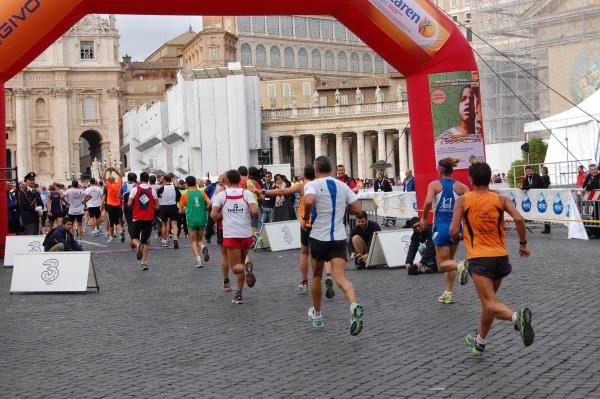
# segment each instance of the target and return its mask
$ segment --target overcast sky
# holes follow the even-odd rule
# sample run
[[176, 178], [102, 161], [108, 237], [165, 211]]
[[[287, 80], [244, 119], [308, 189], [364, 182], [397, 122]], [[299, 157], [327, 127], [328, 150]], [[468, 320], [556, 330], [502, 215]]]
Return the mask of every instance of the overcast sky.
[[117, 26], [120, 34], [120, 57], [128, 53], [134, 61], [142, 61], [167, 41], [187, 31], [191, 23], [193, 31], [198, 32], [201, 28], [201, 16], [192, 17], [186, 16], [151, 16], [129, 15], [116, 15]]

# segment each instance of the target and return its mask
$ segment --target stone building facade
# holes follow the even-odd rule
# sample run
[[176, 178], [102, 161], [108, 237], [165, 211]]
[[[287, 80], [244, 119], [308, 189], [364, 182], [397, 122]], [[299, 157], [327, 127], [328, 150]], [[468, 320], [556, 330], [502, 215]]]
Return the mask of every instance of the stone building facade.
[[114, 17], [103, 18], [97, 15], [87, 15], [20, 73], [6, 83], [7, 129], [8, 167], [17, 166], [20, 179], [31, 170], [38, 172], [38, 180], [45, 183], [69, 178], [90, 175], [93, 158], [113, 163], [119, 159], [119, 145], [121, 82], [121, 67], [119, 63], [119, 37]]

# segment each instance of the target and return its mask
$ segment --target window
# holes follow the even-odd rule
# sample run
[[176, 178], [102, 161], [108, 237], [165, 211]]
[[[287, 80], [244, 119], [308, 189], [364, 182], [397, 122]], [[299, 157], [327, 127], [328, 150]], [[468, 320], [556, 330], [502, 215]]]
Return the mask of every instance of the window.
[[342, 71], [346, 71], [348, 67], [347, 62], [347, 56], [345, 52], [342, 51], [338, 53], [338, 70]]
[[290, 47], [286, 47], [284, 51], [284, 63], [285, 67], [291, 68], [295, 68], [295, 57], [294, 50]]
[[92, 120], [96, 119], [96, 101], [94, 97], [90, 96], [86, 96], [83, 100], [83, 119], [86, 120]]
[[381, 74], [384, 73], [384, 62], [382, 58], [378, 55], [376, 53], [375, 58], [375, 73]]
[[339, 21], [335, 21], [334, 25], [335, 27], [335, 39], [338, 40], [346, 40], [346, 29]]
[[45, 120], [47, 115], [46, 110], [46, 102], [43, 98], [39, 98], [36, 100], [35, 109], [35, 114], [36, 120]]
[[313, 49], [311, 53], [312, 63], [312, 68], [315, 69], [321, 69], [321, 55], [319, 50], [317, 49]]
[[238, 16], [237, 19], [237, 27], [240, 32], [251, 32], [251, 17], [249, 16]]
[[279, 47], [275, 46], [272, 46], [270, 50], [270, 65], [278, 67], [281, 66], [281, 56]]
[[252, 22], [252, 26], [253, 32], [258, 33], [265, 33], [265, 17], [263, 16], [252, 16], [251, 18]]
[[372, 63], [370, 54], [366, 53], [363, 56], [363, 72], [367, 73], [371, 73], [372, 71]]
[[303, 94], [304, 96], [308, 96], [311, 95], [312, 92], [311, 87], [311, 83], [309, 82], [303, 82]]
[[267, 19], [267, 32], [270, 34], [274, 34], [279, 35], [280, 32], [279, 27], [279, 17], [277, 16], [268, 16]]
[[80, 58], [83, 59], [94, 59], [94, 42], [92, 41], [81, 41], [80, 44]]
[[274, 84], [268, 84], [267, 87], [268, 96], [269, 98], [273, 98], [276, 97], [276, 88]]
[[360, 72], [360, 62], [359, 57], [357, 53], [353, 52], [351, 55], [351, 71], [354, 72]]
[[260, 44], [258, 44], [256, 48], [256, 64], [259, 65], [267, 65], [266, 53], [266, 49], [264, 45]]
[[320, 26], [320, 20], [316, 18], [309, 18], [307, 19], [308, 25], [308, 33], [310, 38], [319, 38], [321, 37]]
[[247, 43], [243, 43], [241, 46], [241, 61], [242, 65], [252, 65], [252, 51], [250, 45]]
[[325, 53], [324, 58], [324, 69], [327, 70], [334, 70], [335, 68], [335, 64], [333, 52], [331, 50], [327, 50]]
[[326, 107], [327, 105], [327, 97], [326, 97], [322, 96], [324, 97], [319, 97], [319, 105], [322, 107]]
[[306, 49], [302, 48], [300, 48], [298, 52], [298, 67], [301, 68], [308, 68], [308, 57]]
[[291, 92], [291, 84], [289, 83], [283, 83], [282, 86], [282, 93], [283, 97], [291, 97], [292, 93]]
[[127, 92], [130, 93], [135, 93], [135, 87], [133, 86], [127, 86]]
[[353, 33], [350, 31], [348, 31], [349, 41], [354, 42], [358, 42], [360, 41], [358, 37]]
[[135, 105], [136, 104], [134, 99], [129, 99], [128, 102], [128, 106], [130, 107], [134, 107]]
[[307, 35], [306, 18], [304, 17], [294, 17], [294, 25], [295, 33], [297, 37], [306, 37]]
[[149, 85], [148, 88], [148, 92], [157, 92], [157, 86], [155, 85]]
[[332, 39], [334, 38], [333, 23], [335, 21], [329, 20], [322, 20], [321, 23], [322, 31], [322, 35], [324, 39]]
[[281, 19], [281, 29], [282, 35], [287, 36], [293, 36], [294, 32], [293, 25], [293, 17], [289, 16], [282, 16]]
[[210, 59], [218, 59], [219, 57], [219, 48], [217, 47], [212, 47], [209, 49], [209, 53]]

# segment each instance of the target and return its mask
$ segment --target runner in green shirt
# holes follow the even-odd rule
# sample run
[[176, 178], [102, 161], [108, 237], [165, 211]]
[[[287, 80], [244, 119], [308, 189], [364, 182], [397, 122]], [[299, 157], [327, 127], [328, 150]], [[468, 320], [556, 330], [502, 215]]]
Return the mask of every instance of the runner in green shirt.
[[188, 176], [186, 179], [187, 191], [181, 195], [179, 213], [185, 214], [191, 246], [197, 262], [196, 267], [201, 268], [210, 258], [209, 254], [204, 242], [204, 234], [207, 223], [207, 213], [210, 206], [210, 200], [204, 191], [198, 190], [195, 176]]

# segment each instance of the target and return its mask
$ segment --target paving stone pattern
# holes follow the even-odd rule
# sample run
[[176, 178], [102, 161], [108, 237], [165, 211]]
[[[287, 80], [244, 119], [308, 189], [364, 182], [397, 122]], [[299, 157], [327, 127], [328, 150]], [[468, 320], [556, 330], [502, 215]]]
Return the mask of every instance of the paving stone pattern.
[[257, 279], [256, 287], [244, 290], [245, 305], [232, 305], [230, 294], [222, 292], [217, 245], [208, 245], [213, 258], [205, 268], [195, 270], [190, 248], [157, 250], [150, 251], [150, 271], [142, 272], [132, 253], [119, 243], [110, 247], [121, 251], [94, 255], [101, 291], [84, 295], [8, 295], [12, 269], [0, 270], [0, 398], [126, 398], [130, 397], [259, 398], [404, 398], [543, 398], [600, 398], [600, 241], [567, 241], [566, 230], [554, 229], [552, 236], [529, 235], [533, 256], [528, 260], [518, 259], [515, 233], [509, 235], [513, 272], [506, 280], [498, 296], [511, 307], [528, 306], [533, 310], [536, 342], [526, 349], [508, 321], [495, 323], [483, 358], [475, 358], [464, 344], [464, 336], [478, 327], [479, 304], [472, 282], [455, 288], [455, 305], [442, 305], [435, 301], [443, 286], [443, 275], [408, 276], [404, 269], [359, 270], [347, 272], [365, 309], [365, 329], [357, 338], [349, 335], [349, 308], [339, 288], [334, 299], [324, 301], [325, 329], [315, 330], [307, 319], [310, 297], [298, 293], [298, 250], [280, 253], [260, 252], [253, 254]]

